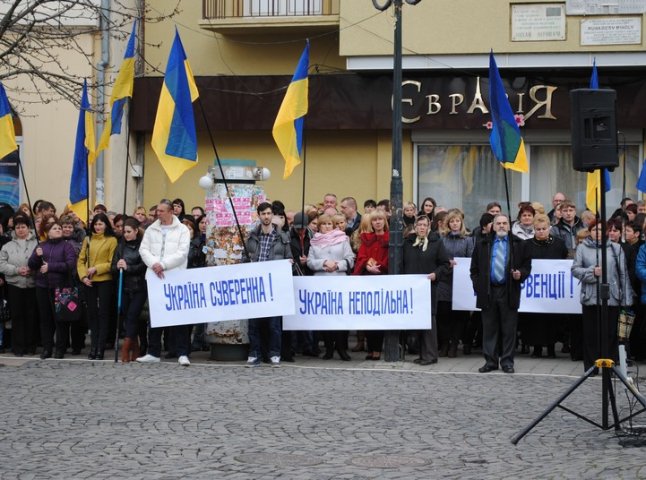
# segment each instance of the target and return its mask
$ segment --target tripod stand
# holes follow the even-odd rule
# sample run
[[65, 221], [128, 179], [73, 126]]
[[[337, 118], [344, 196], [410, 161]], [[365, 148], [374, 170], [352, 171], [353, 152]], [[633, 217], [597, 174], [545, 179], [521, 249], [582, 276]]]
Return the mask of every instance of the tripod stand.
[[[595, 361], [595, 365], [590, 368], [570, 387], [539, 416], [511, 439], [512, 444], [516, 444], [557, 407], [599, 428], [606, 430], [613, 428], [618, 432], [621, 424], [646, 410], [646, 398], [640, 394], [634, 386], [616, 366], [613, 360], [608, 359], [608, 301], [610, 297], [610, 290], [607, 275], [607, 254], [606, 223], [605, 180], [603, 171], [600, 171], [600, 191], [601, 231], [601, 282], [598, 289], [598, 297], [601, 301], [600, 308], [600, 328], [599, 328], [601, 351], [601, 358]], [[591, 376], [595, 375], [598, 370], [602, 376], [602, 424], [597, 423], [578, 413], [562, 405], [563, 401]], [[611, 380], [612, 373], [616, 376], [644, 408], [620, 420], [617, 409], [615, 394]], [[613, 417], [613, 423], [609, 425], [608, 412], [610, 406]]]

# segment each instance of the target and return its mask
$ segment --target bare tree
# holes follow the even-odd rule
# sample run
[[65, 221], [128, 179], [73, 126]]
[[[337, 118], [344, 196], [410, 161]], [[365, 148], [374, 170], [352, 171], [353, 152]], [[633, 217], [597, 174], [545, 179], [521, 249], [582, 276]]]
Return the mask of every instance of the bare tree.
[[[87, 81], [95, 87], [103, 87], [102, 82], [95, 80], [103, 76], [94, 74], [114, 66], [103, 64], [92, 48], [88, 48], [88, 34], [93, 35], [96, 41], [107, 38], [124, 40], [130, 33], [135, 19], [140, 20], [139, 32], [143, 31], [143, 22], [152, 23], [164, 21], [177, 13], [181, 0], [175, 0], [175, 7], [166, 14], [150, 10], [144, 0], [0, 0], [0, 81], [12, 79], [14, 107], [21, 111], [21, 103], [68, 100], [78, 105], [80, 88], [84, 81], [64, 59], [73, 58], [76, 65], [82, 64], [90, 67], [93, 74]], [[118, 68], [121, 58], [112, 58], [111, 62]]]

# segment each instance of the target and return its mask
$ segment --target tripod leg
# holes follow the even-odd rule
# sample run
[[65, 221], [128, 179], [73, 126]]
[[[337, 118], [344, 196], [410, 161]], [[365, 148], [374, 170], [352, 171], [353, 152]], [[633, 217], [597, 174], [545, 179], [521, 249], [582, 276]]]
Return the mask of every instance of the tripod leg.
[[[613, 420], [614, 421], [613, 425], [616, 431], [620, 430], [619, 418], [616, 403], [616, 399], [613, 388], [612, 383], [608, 377], [607, 386], [608, 396], [610, 404], [612, 410]], [[606, 427], [610, 429], [610, 426]], [[609, 377], [610, 372], [608, 372]]]
[[646, 399], [635, 387], [623, 374], [623, 373], [617, 366], [613, 366], [612, 370], [617, 377], [632, 394], [639, 403], [646, 409]]
[[586, 380], [592, 375], [596, 368], [594, 365], [587, 371], [555, 401], [540, 415], [521, 431], [511, 438], [511, 443], [515, 445], [539, 423], [556, 408], [560, 405], [560, 403], [568, 397], [572, 393]]

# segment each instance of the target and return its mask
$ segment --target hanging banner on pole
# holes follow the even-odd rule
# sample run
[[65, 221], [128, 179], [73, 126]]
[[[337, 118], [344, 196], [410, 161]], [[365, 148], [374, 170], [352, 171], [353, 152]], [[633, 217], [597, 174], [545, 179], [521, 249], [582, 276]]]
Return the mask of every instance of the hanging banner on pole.
[[[519, 312], [546, 313], [552, 314], [565, 313], [580, 314], [582, 311], [580, 301], [580, 282], [571, 275], [572, 260], [532, 260], [532, 269], [530, 274], [521, 286], [521, 295]], [[453, 285], [453, 310], [460, 310], [477, 311], [476, 304], [476, 297], [470, 277], [471, 258], [458, 257], [454, 268]]]
[[167, 271], [164, 279], [160, 279], [149, 269], [146, 275], [151, 321], [151, 327], [160, 327], [286, 315], [294, 313], [294, 302], [291, 264], [289, 260], [278, 260], [274, 261]]
[[294, 295], [296, 303], [295, 314], [283, 317], [283, 330], [419, 330], [431, 328], [431, 293], [430, 282], [425, 275], [367, 275], [365, 276], [330, 276], [294, 277]]

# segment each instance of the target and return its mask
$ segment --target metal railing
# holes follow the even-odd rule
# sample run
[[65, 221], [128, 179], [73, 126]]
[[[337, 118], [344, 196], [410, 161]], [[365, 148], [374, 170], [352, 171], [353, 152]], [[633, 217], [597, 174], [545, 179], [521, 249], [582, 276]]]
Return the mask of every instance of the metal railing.
[[339, 0], [203, 0], [203, 19], [222, 19], [232, 17], [287, 17], [306, 16], [335, 15], [339, 13]]

